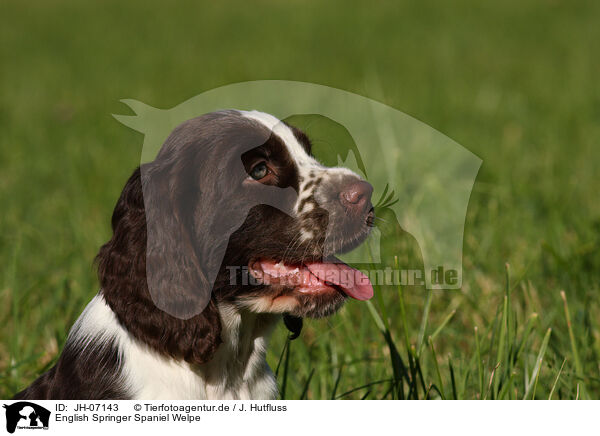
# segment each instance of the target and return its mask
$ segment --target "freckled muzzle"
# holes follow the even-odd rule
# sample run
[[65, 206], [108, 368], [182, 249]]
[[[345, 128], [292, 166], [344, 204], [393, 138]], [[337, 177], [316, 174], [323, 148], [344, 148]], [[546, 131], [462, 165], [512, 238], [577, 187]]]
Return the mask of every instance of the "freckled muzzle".
[[374, 216], [374, 211], [371, 199], [373, 188], [370, 184], [349, 171], [344, 169], [331, 168], [323, 170], [321, 175], [311, 186], [308, 193], [301, 193], [299, 203], [300, 215], [303, 231], [315, 241], [322, 246], [322, 255], [325, 257], [349, 251], [362, 243], [368, 234], [373, 224]]

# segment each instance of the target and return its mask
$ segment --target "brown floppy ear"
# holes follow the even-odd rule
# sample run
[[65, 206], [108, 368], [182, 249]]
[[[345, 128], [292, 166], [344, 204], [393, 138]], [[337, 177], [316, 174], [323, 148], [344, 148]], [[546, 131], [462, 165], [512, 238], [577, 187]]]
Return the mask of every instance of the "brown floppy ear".
[[181, 207], [197, 204], [197, 200], [188, 203], [191, 192], [177, 185], [175, 174], [177, 169], [152, 163], [137, 169], [128, 181], [115, 208], [112, 219], [113, 236], [101, 249], [97, 257], [100, 282], [102, 294], [122, 325], [138, 339], [160, 353], [195, 364], [204, 363], [211, 359], [221, 342], [221, 325], [217, 306], [201, 267], [190, 230], [194, 212]]
[[[202, 263], [201, 244], [196, 239], [196, 226], [202, 226], [201, 217], [206, 211], [199, 210], [200, 194], [198, 184], [195, 180], [194, 168], [187, 159], [170, 159], [162, 158], [141, 167], [141, 177], [147, 229], [146, 262], [146, 270], [148, 290], [158, 308], [177, 318], [189, 319], [203, 312], [211, 299], [213, 283], [208, 280], [206, 274], [207, 265]], [[208, 232], [203, 232], [204, 237], [209, 238]]]

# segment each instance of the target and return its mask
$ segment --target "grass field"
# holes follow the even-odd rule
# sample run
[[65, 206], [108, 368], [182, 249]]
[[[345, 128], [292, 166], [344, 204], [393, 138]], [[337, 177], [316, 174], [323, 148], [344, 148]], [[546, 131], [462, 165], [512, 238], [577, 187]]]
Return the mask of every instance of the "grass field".
[[[307, 321], [301, 338], [286, 345], [286, 329], [277, 328], [268, 361], [277, 369], [282, 397], [289, 399], [369, 398], [548, 399], [600, 398], [600, 171], [600, 100], [598, 43], [600, 39], [600, 3], [592, 1], [414, 2], [403, 3], [303, 2], [180, 2], [170, 5], [156, 1], [103, 2], [51, 1], [27, 2], [3, 1], [0, 16], [1, 66], [0, 79], [0, 397], [9, 397], [55, 361], [69, 327], [98, 288], [92, 261], [99, 247], [110, 235], [109, 218], [122, 186], [140, 158], [143, 137], [115, 121], [110, 114], [127, 112], [118, 100], [131, 97], [159, 108], [169, 108], [208, 89], [234, 82], [261, 79], [297, 80], [329, 85], [379, 100], [431, 125], [484, 159], [470, 202], [465, 228], [463, 290], [428, 293], [423, 288], [377, 289], [372, 304], [351, 301], [340, 313], [325, 321]], [[414, 247], [400, 245], [387, 256], [405, 264], [414, 262]]]

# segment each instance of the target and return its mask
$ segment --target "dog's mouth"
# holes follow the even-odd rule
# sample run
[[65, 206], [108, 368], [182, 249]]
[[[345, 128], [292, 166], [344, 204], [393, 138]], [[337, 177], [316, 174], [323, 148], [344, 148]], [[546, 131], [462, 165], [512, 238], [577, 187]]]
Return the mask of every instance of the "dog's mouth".
[[326, 261], [318, 262], [310, 262], [299, 264], [288, 264], [270, 259], [262, 259], [251, 261], [249, 265], [249, 271], [257, 279], [266, 285], [277, 285], [294, 288], [298, 292], [305, 294], [319, 294], [336, 289], [349, 297], [359, 300], [369, 300], [373, 295], [373, 287], [368, 276], [358, 270], [351, 267], [335, 257], [330, 257]]

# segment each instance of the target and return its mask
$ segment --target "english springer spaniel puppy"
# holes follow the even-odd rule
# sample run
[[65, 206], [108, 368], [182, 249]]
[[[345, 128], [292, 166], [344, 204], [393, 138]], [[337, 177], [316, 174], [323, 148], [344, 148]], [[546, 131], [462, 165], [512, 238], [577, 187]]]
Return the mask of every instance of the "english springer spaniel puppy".
[[324, 167], [311, 154], [311, 142], [303, 132], [265, 113], [229, 110], [207, 114], [184, 122], [170, 134], [154, 161], [141, 165], [127, 181], [112, 216], [113, 237], [100, 249], [97, 259], [101, 289], [76, 321], [56, 365], [15, 396], [15, 399], [276, 399], [277, 383], [265, 359], [267, 343], [274, 326], [283, 317], [287, 327], [298, 335], [303, 317], [319, 318], [335, 313], [348, 297], [367, 301], [374, 292], [368, 277], [333, 257], [357, 246], [366, 238], [374, 219], [370, 185], [349, 169]]

